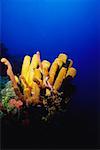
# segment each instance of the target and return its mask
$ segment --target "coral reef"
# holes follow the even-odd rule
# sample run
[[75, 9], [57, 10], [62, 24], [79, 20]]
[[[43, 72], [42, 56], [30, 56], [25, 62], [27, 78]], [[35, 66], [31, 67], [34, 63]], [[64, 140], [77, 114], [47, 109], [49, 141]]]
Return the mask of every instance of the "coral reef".
[[72, 67], [73, 63], [73, 62], [70, 58], [69, 60], [67, 55], [62, 53], [56, 58], [52, 64], [49, 61], [45, 60], [41, 60], [40, 52], [39, 51], [35, 54], [34, 54], [32, 58], [30, 56], [26, 55], [24, 58], [22, 66], [21, 73], [18, 77], [13, 72], [13, 71], [12, 67], [10, 63], [6, 58], [1, 58], [1, 62], [7, 66], [7, 74], [9, 78], [10, 82], [9, 80], [1, 90], [1, 106], [0, 104], [1, 110], [1, 115], [4, 109], [8, 112], [9, 112], [15, 109], [20, 110], [23, 106], [27, 107], [32, 106], [43, 106], [48, 113], [47, 113], [46, 117], [42, 116], [42, 120], [43, 119], [47, 120], [48, 117], [52, 115], [56, 111], [61, 109], [61, 103], [68, 101], [69, 101], [69, 97], [64, 98], [63, 95], [63, 91], [60, 90], [65, 81], [69, 79], [70, 78], [74, 78], [76, 74], [76, 69]]

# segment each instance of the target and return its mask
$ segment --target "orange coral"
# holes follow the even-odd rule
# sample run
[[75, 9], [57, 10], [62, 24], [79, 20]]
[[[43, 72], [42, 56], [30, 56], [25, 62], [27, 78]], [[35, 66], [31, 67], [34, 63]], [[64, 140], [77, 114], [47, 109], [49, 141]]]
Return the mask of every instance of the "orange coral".
[[7, 74], [10, 78], [10, 79], [12, 82], [14, 89], [15, 92], [17, 96], [21, 99], [23, 99], [23, 96], [20, 91], [16, 81], [15, 78], [14, 74], [12, 70], [12, 67], [10, 63], [6, 58], [2, 58], [1, 61], [3, 63], [7, 66]]

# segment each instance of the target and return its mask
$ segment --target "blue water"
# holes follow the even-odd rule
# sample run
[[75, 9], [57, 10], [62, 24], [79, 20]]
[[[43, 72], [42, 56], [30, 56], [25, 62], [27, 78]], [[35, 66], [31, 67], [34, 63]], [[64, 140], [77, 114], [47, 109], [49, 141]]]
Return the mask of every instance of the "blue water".
[[[77, 75], [74, 81], [73, 81], [76, 86], [76, 91], [73, 96], [73, 100], [71, 108], [71, 114], [69, 115], [73, 121], [72, 121], [76, 126], [72, 129], [71, 127], [70, 132], [73, 138], [73, 134], [71, 131], [76, 130], [78, 138], [76, 138], [76, 145], [94, 146], [98, 143], [97, 139], [98, 135], [98, 131], [97, 129], [99, 117], [99, 106], [98, 100], [100, 100], [100, 70], [99, 66], [100, 62], [100, 35], [99, 37], [100, 29], [100, 0], [1, 0], [0, 7], [1, 5], [1, 13], [0, 17], [1, 25], [0, 37], [2, 41], [8, 49], [8, 54], [13, 57], [23, 57], [27, 54], [31, 55], [38, 50], [41, 52], [42, 58], [51, 61], [61, 52], [64, 52], [68, 54], [68, 56], [74, 60], [74, 66], [77, 70]], [[74, 142], [74, 147], [75, 145], [74, 140], [73, 140], [68, 143], [62, 143], [66, 148], [69, 143], [71, 146]], [[68, 121], [65, 121], [65, 127]]]

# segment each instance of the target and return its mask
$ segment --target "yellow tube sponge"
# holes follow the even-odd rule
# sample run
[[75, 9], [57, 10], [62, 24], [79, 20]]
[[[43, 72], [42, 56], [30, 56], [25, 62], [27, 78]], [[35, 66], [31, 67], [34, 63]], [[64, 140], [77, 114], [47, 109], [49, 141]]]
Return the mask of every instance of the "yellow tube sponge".
[[[38, 51], [37, 53], [33, 55], [32, 60], [30, 65], [29, 70], [27, 77], [27, 81], [29, 84], [29, 86], [32, 86], [33, 80], [36, 75], [34, 73], [36, 72], [34, 72], [36, 68], [37, 68], [40, 63], [40, 54]], [[39, 72], [38, 70], [38, 74], [39, 76]]]
[[40, 89], [37, 83], [33, 82], [33, 87], [31, 91], [32, 95], [32, 102], [34, 103], [38, 103], [39, 102], [40, 94]]
[[34, 72], [33, 68], [30, 66], [28, 77], [27, 82], [30, 87], [32, 87], [33, 84]]
[[38, 77], [37, 78], [41, 79], [42, 76], [40, 70], [39, 69], [35, 69], [34, 72], [34, 77]]
[[59, 66], [59, 68], [61, 68], [63, 64], [63, 62], [61, 58], [56, 58], [55, 61], [55, 63], [56, 61]]
[[67, 59], [67, 55], [62, 53], [60, 54], [59, 54], [58, 58], [59, 58], [64, 62], [62, 63], [66, 63]]
[[36, 69], [38, 67], [39, 63], [38, 59], [37, 54], [34, 54], [32, 58], [31, 65], [33, 69]]
[[31, 63], [29, 67], [29, 69], [27, 73], [26, 80], [30, 87], [31, 86], [32, 87], [34, 75], [34, 69], [37, 68], [38, 64], [37, 54], [34, 54], [32, 58]]
[[34, 74], [33, 79], [36, 83], [37, 82], [38, 85], [42, 86], [42, 82], [41, 77], [42, 79], [41, 71], [38, 69], [34, 69]]
[[37, 55], [37, 59], [39, 67], [42, 73], [42, 64], [40, 56], [40, 52], [38, 50], [36, 54]]
[[77, 72], [75, 68], [71, 67], [72, 68], [69, 68], [67, 72], [66, 77], [71, 76], [73, 79], [76, 75], [76, 71]]
[[42, 63], [43, 68], [45, 68], [49, 69], [50, 65], [50, 62], [46, 60], [43, 60]]
[[24, 93], [23, 91], [25, 99], [28, 99], [31, 95], [31, 90], [28, 88], [24, 88]]
[[66, 72], [68, 70], [64, 67], [62, 67], [61, 70], [60, 70], [58, 75], [55, 81], [53, 88], [55, 91], [59, 90], [59, 88], [60, 88], [64, 78], [66, 77]]
[[19, 80], [17, 76], [15, 75], [16, 84], [17, 83], [19, 83]]
[[49, 74], [48, 69], [47, 68], [43, 68], [42, 70], [43, 74], [43, 78], [47, 77]]
[[46, 78], [48, 78], [49, 74], [48, 70], [50, 66], [50, 62], [46, 60], [43, 60], [42, 63], [42, 67], [43, 81], [43, 86], [41, 87], [45, 88], [47, 86], [46, 82]]
[[68, 68], [72, 67], [73, 63], [73, 60], [72, 59], [68, 59], [70, 62]]
[[51, 91], [48, 89], [46, 89], [46, 96], [50, 96], [51, 95]]
[[30, 62], [31, 59], [30, 56], [26, 55], [24, 58], [21, 72], [21, 75], [24, 76], [25, 80], [27, 75], [27, 74], [29, 70]]
[[58, 66], [57, 62], [54, 61], [51, 66], [49, 73], [49, 78], [48, 82], [52, 85], [53, 85], [54, 80], [57, 70], [59, 66]]

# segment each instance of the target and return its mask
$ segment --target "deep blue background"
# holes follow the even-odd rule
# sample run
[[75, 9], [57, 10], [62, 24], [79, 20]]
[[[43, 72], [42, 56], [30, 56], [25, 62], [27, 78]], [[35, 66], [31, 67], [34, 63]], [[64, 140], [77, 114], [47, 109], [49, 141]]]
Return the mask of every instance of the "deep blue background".
[[[100, 0], [1, 0], [1, 40], [5, 45], [8, 49], [9, 56], [22, 57], [27, 54], [31, 55], [38, 50], [41, 52], [42, 58], [49, 59], [47, 60], [52, 61], [60, 52], [64, 52], [68, 54], [68, 56], [74, 60], [74, 65], [77, 70], [77, 75], [74, 81], [76, 87], [76, 92], [73, 97], [73, 102], [71, 108], [71, 113], [70, 117], [72, 117], [73, 126], [70, 131], [73, 138], [72, 130], [76, 130], [77, 137], [75, 141], [77, 145], [95, 146], [98, 141], [98, 132], [97, 128], [98, 124], [99, 108], [98, 102], [99, 98], [99, 89], [100, 81], [99, 79], [100, 75], [99, 66], [100, 52], [99, 54], [100, 46], [100, 39], [99, 35], [100, 31], [99, 29], [100, 25], [100, 7]], [[70, 140], [70, 145], [75, 142], [73, 139], [71, 144]], [[68, 120], [66, 119], [66, 125]], [[65, 132], [67, 136], [67, 131], [65, 131]], [[69, 145], [66, 143], [66, 147]]]

